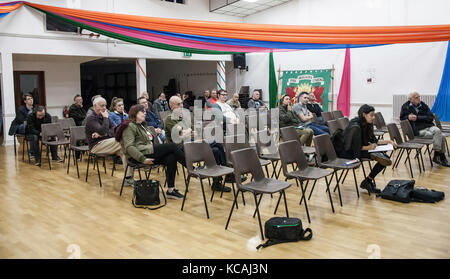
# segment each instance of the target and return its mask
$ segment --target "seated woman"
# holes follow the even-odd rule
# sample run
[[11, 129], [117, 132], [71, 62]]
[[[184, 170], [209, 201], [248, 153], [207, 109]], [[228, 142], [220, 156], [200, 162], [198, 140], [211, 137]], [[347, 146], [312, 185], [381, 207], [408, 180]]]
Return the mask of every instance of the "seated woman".
[[133, 163], [150, 164], [161, 164], [166, 166], [166, 177], [168, 185], [167, 196], [174, 199], [181, 199], [184, 197], [175, 187], [175, 178], [177, 166], [177, 161], [185, 167], [185, 159], [184, 152], [179, 149], [176, 144], [172, 143], [154, 145], [153, 142], [154, 139], [152, 134], [148, 129], [145, 119], [146, 113], [143, 105], [138, 105], [131, 106], [129, 113], [129, 123], [127, 127], [123, 129], [121, 137], [121, 144], [125, 154], [129, 161]]
[[128, 115], [124, 112], [124, 106], [123, 99], [121, 98], [114, 97], [111, 102], [110, 112], [109, 113], [109, 117], [114, 124], [114, 126], [118, 126], [121, 122], [128, 119]]
[[372, 106], [365, 104], [358, 111], [358, 117], [353, 118], [343, 133], [344, 135], [344, 149], [340, 152], [339, 156], [345, 158], [351, 159], [360, 158], [369, 158], [377, 162], [368, 176], [361, 183], [360, 187], [367, 190], [371, 193], [380, 193], [381, 191], [377, 189], [373, 181], [376, 175], [380, 172], [387, 166], [391, 165], [391, 161], [384, 153], [376, 152], [369, 153], [368, 151], [375, 149], [377, 145], [388, 144], [392, 144], [396, 148], [397, 144], [391, 140], [379, 140], [373, 135], [374, 127], [373, 123], [375, 116], [375, 110]]

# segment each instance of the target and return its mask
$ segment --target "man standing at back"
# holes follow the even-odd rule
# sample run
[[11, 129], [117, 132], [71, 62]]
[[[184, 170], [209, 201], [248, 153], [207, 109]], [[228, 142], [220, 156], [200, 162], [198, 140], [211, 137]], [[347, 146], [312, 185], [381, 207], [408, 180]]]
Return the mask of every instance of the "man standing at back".
[[445, 138], [444, 138], [440, 129], [433, 124], [434, 117], [428, 106], [423, 102], [421, 101], [419, 93], [415, 92], [411, 92], [408, 97], [408, 101], [402, 105], [400, 116], [400, 120], [404, 120], [408, 119], [413, 129], [415, 136], [425, 137], [429, 138], [433, 138], [433, 148], [434, 152], [433, 161], [438, 164], [444, 166], [448, 167], [450, 166], [443, 150]]
[[[114, 137], [114, 123], [109, 119], [109, 115], [106, 106], [106, 100], [102, 97], [97, 97], [93, 102], [94, 113], [87, 117], [86, 122], [86, 135], [89, 145], [90, 152], [96, 154], [114, 154], [121, 157], [125, 171], [127, 165], [127, 160], [121, 148], [120, 142], [117, 142]], [[130, 186], [134, 184], [134, 181], [132, 177], [133, 171], [130, 167], [126, 175], [125, 184], [126, 186]]]

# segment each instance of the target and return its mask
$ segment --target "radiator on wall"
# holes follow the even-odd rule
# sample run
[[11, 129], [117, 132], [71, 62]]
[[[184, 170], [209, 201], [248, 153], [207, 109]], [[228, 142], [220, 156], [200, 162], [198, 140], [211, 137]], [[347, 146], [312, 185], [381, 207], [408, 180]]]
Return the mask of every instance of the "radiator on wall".
[[[404, 103], [408, 101], [408, 95], [393, 95], [393, 107], [392, 105], [393, 111], [393, 119], [398, 121], [399, 120], [401, 108]], [[421, 101], [428, 105], [430, 109], [433, 107], [436, 97], [436, 95], [420, 95]]]

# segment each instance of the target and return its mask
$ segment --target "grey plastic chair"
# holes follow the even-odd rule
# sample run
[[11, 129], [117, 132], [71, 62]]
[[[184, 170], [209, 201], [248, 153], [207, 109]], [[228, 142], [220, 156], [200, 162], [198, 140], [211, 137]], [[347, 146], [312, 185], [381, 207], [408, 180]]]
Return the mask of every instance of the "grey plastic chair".
[[[300, 202], [304, 201], [309, 224], [311, 221], [305, 194], [307, 191], [309, 181], [313, 179], [314, 183], [310, 195], [308, 199], [309, 201], [317, 181], [322, 178], [325, 178], [330, 200], [331, 206], [333, 209], [333, 205], [329, 187], [332, 180], [328, 181], [327, 176], [332, 175], [334, 171], [313, 167], [309, 167], [306, 160], [300, 144], [297, 140], [290, 141], [284, 142], [279, 145], [279, 149], [283, 173], [287, 180], [290, 179], [295, 179], [298, 188], [300, 182], [302, 194]], [[293, 167], [293, 171], [288, 170], [289, 165]], [[307, 182], [304, 188], [303, 181]], [[279, 198], [276, 209], [280, 201]]]
[[431, 166], [433, 167], [433, 164], [431, 156], [431, 151], [429, 147], [429, 146], [433, 144], [433, 139], [429, 138], [415, 137], [414, 132], [410, 123], [409, 120], [402, 120], [400, 123], [404, 138], [404, 142], [416, 143], [420, 143], [426, 145], [426, 152], [428, 153]]
[[[50, 146], [64, 146], [64, 161], [66, 157], [66, 149], [70, 143], [70, 141], [65, 139], [65, 135], [60, 123], [49, 123], [47, 124], [42, 124], [41, 127], [42, 135], [40, 156], [42, 157], [42, 146], [46, 145], [46, 150], [49, 167], [51, 171], [51, 163], [49, 151]], [[57, 140], [51, 140], [55, 138]]]
[[[254, 149], [250, 148], [245, 148], [247, 149], [238, 150], [231, 152], [231, 155], [234, 168], [234, 174], [237, 186], [237, 191], [234, 195], [234, 200], [225, 228], [227, 230], [234, 208], [237, 203], [237, 197], [241, 191], [249, 192], [253, 194], [256, 207], [256, 212], [258, 219], [260, 229], [261, 237], [264, 241], [264, 237], [259, 208], [260, 202], [263, 194], [269, 194], [280, 193], [280, 196], [283, 195], [285, 204], [286, 216], [289, 217], [288, 207], [286, 200], [285, 190], [291, 186], [291, 183], [275, 179], [265, 177], [257, 155]], [[253, 181], [243, 184], [241, 181], [241, 175], [247, 174], [250, 173], [253, 177]], [[260, 195], [259, 202], [257, 196]]]

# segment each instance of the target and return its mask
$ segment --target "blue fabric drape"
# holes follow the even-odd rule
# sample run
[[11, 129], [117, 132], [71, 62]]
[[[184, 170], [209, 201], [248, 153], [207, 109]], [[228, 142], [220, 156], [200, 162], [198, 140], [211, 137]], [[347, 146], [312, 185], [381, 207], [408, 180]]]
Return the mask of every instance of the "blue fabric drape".
[[440, 86], [436, 99], [431, 111], [437, 115], [441, 121], [450, 122], [450, 43], [448, 43], [446, 56], [444, 68]]

